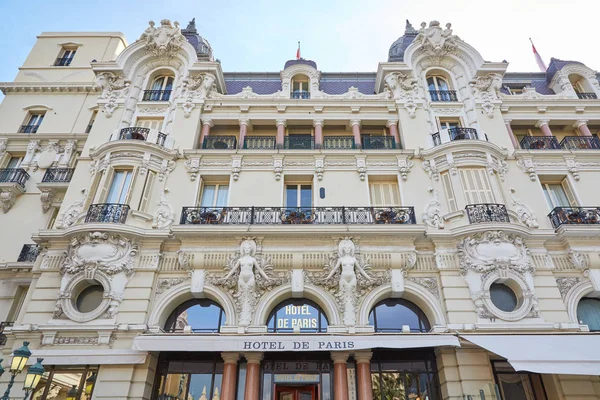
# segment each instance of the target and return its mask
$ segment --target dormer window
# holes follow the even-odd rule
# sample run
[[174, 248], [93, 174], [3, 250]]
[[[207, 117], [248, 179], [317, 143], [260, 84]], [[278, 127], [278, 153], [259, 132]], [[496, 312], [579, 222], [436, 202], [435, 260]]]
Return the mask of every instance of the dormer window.
[[310, 99], [310, 92], [309, 88], [310, 82], [309, 78], [305, 75], [297, 75], [292, 78], [292, 86], [291, 99]]
[[428, 89], [430, 94], [431, 100], [435, 102], [448, 101], [458, 101], [455, 90], [450, 90], [450, 86], [447, 79], [441, 76], [437, 75], [433, 75], [428, 77], [427, 76], [427, 81]]
[[584, 78], [575, 74], [569, 75], [569, 80], [577, 95], [579, 99], [597, 99], [597, 96], [593, 89]]
[[62, 48], [61, 52], [55, 61], [54, 66], [69, 66], [76, 52], [76, 48]]
[[145, 90], [143, 98], [144, 101], [168, 101], [170, 97], [174, 81], [174, 76], [167, 76], [163, 75], [155, 78], [151, 85], [149, 90]]

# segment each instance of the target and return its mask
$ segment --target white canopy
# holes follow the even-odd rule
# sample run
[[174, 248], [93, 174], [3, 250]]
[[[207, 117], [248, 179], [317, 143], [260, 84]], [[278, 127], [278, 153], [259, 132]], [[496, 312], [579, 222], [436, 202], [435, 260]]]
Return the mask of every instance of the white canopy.
[[226, 351], [239, 352], [250, 351], [271, 352], [294, 351], [331, 351], [342, 350], [349, 351], [376, 348], [394, 348], [396, 349], [446, 346], [460, 346], [458, 339], [455, 335], [439, 334], [405, 334], [383, 335], [313, 335], [309, 334], [297, 335], [276, 334], [235, 336], [221, 335], [217, 336], [209, 335], [184, 335], [166, 334], [162, 335], [145, 335], [134, 338], [133, 349], [145, 351]]
[[507, 359], [516, 371], [528, 371], [538, 373], [555, 374], [600, 375], [600, 335], [590, 334], [550, 334], [548, 335], [459, 335], [464, 339], [474, 344], [490, 351]]

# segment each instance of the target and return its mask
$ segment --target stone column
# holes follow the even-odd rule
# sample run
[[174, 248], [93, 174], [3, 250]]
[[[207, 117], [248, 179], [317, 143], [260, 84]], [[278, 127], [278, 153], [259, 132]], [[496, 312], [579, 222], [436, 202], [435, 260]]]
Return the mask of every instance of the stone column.
[[240, 129], [239, 133], [238, 146], [239, 150], [244, 148], [244, 142], [247, 131], [247, 128], [249, 124], [249, 120], [247, 119], [240, 119], [239, 122]]
[[220, 400], [235, 400], [236, 396], [237, 365], [239, 357], [239, 353], [221, 353], [221, 356], [224, 362], [223, 376], [222, 380], [221, 393]]
[[315, 149], [320, 149], [322, 148], [323, 140], [323, 129], [324, 121], [321, 119], [316, 119], [313, 121], [313, 125], [315, 129]]
[[276, 144], [276, 148], [279, 149], [283, 149], [284, 145], [284, 138], [285, 134], [286, 120], [284, 119], [278, 119], [276, 122], [277, 129]]
[[358, 400], [373, 400], [372, 387], [371, 372], [371, 368], [370, 361], [372, 356], [372, 352], [368, 351], [358, 351], [354, 353], [354, 357], [356, 361], [357, 367], [358, 395]]
[[588, 126], [587, 125], [588, 120], [580, 120], [576, 122], [576, 126], [583, 137], [584, 136], [593, 136]]
[[519, 149], [520, 148], [518, 143], [511, 126], [510, 123], [513, 120], [505, 120], [505, 124], [508, 132], [509, 133], [509, 137], [515, 149]]
[[347, 368], [347, 360], [349, 356], [349, 352], [331, 352], [331, 357], [334, 363], [334, 372], [333, 376], [334, 382], [334, 400], [348, 400], [348, 391]]
[[552, 132], [549, 126], [549, 120], [541, 120], [535, 125], [540, 128], [544, 136], [553, 136]]
[[247, 365], [246, 380], [244, 398], [246, 400], [259, 400], [260, 384], [260, 363], [263, 357], [263, 353], [245, 353], [244, 356], [247, 361]]
[[401, 146], [398, 129], [398, 120], [388, 120], [386, 125], [389, 129], [391, 136], [393, 137], [395, 142], [396, 148], [400, 148]]
[[202, 119], [202, 127], [200, 140], [199, 144], [199, 148], [202, 148], [204, 143], [205, 138], [209, 135], [211, 126], [214, 126], [212, 119], [208, 118], [204, 119]]
[[359, 119], [355, 119], [350, 121], [354, 138], [355, 144], [356, 149], [361, 149], [362, 147], [361, 135], [360, 128], [361, 120]]

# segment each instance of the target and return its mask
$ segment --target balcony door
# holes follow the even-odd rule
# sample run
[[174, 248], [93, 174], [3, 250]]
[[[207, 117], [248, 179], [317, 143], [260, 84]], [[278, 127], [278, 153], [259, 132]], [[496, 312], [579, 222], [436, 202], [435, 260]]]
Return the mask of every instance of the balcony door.
[[295, 209], [297, 208], [309, 210], [312, 206], [312, 185], [308, 184], [286, 184], [286, 208], [291, 209]]
[[542, 182], [542, 186], [546, 200], [550, 209], [554, 209], [556, 207], [576, 207], [577, 203], [573, 194], [565, 178], [560, 182]]
[[460, 176], [462, 185], [466, 200], [466, 204], [488, 204], [495, 203], [494, 195], [493, 194], [486, 170], [482, 168], [460, 168]]
[[114, 172], [113, 176], [108, 192], [106, 203], [117, 204], [127, 204], [128, 199], [132, 181], [133, 171], [129, 170], [118, 170]]
[[276, 390], [275, 400], [317, 400], [316, 391], [317, 393], [316, 386], [312, 386], [300, 387], [277, 387]]
[[228, 184], [207, 184], [203, 186], [203, 187], [200, 205], [202, 207], [213, 208], [217, 208], [219, 209], [227, 206], [228, 198], [228, 191], [229, 187]]

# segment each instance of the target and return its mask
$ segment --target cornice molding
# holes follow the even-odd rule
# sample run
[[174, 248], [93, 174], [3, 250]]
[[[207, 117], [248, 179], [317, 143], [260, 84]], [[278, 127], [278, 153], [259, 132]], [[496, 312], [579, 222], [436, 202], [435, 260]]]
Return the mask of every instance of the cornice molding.
[[44, 92], [65, 93], [85, 93], [98, 92], [99, 88], [92, 83], [87, 84], [85, 83], [63, 83], [59, 84], [55, 83], [43, 83], [37, 82], [33, 83], [17, 82], [0, 82], [0, 89], [3, 94], [14, 92], [43, 93]]

